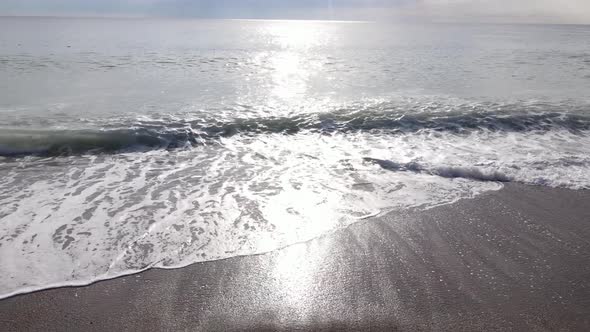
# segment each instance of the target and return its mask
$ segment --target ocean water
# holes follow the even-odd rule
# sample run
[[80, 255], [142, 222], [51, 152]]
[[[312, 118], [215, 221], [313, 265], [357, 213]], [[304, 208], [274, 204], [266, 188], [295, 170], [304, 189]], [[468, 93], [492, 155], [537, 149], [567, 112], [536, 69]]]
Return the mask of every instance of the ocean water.
[[358, 22], [106, 19], [0, 18], [0, 297], [61, 285], [79, 285], [155, 267], [174, 268], [197, 262], [264, 252], [310, 239], [387, 212], [409, 209], [426, 209], [501, 188], [505, 182], [586, 190], [590, 183], [590, 27], [547, 25], [429, 25]]

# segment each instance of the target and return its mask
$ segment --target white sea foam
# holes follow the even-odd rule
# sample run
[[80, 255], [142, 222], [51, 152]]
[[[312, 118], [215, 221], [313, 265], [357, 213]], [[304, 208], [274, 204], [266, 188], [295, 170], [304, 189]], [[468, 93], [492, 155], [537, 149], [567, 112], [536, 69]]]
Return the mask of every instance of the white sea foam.
[[382, 212], [413, 207], [427, 208], [501, 188], [501, 181], [575, 188], [590, 188], [590, 137], [557, 130], [551, 132], [533, 133], [477, 131], [466, 135], [432, 131], [397, 135], [357, 133], [327, 135], [307, 133], [292, 135], [268, 134], [254, 137], [234, 136], [195, 149], [41, 159], [29, 158], [5, 161], [0, 167], [0, 228], [1, 294], [5, 296], [18, 292], [44, 288], [49, 285], [80, 284], [139, 271], [151, 267], [177, 267], [196, 262], [264, 252], [310, 239]]

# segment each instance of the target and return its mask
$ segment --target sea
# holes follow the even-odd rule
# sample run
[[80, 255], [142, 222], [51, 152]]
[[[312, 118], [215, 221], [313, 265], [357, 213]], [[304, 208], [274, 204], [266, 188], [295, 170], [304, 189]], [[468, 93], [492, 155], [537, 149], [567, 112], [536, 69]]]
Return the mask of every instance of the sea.
[[262, 253], [305, 241], [384, 214], [416, 209], [428, 209], [503, 188], [507, 183], [586, 190], [590, 189], [590, 26], [308, 21], [0, 17], [0, 298], [52, 287], [81, 285], [155, 268], [177, 268], [198, 262]]

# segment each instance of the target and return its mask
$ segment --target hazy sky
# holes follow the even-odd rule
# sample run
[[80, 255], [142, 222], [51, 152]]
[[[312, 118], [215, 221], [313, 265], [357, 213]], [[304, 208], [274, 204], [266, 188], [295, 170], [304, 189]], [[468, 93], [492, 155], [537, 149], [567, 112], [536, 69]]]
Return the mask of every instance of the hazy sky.
[[0, 15], [115, 16], [153, 16], [194, 17], [251, 18], [278, 18], [377, 20], [406, 19], [457, 21], [528, 22], [590, 23], [590, 0], [0, 0]]

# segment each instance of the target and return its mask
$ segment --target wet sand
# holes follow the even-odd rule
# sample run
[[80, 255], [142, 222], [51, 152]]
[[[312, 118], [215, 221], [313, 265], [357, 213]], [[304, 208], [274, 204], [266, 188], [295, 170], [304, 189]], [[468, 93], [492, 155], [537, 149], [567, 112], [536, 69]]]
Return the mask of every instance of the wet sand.
[[0, 301], [0, 331], [103, 330], [350, 330], [519, 331], [590, 331], [590, 192], [543, 188], [509, 184], [502, 190], [426, 211], [396, 213], [363, 222], [312, 241], [266, 254], [197, 264], [178, 270], [151, 270], [140, 274], [97, 283], [88, 287], [55, 289], [15, 297]]

